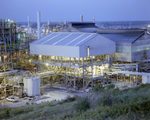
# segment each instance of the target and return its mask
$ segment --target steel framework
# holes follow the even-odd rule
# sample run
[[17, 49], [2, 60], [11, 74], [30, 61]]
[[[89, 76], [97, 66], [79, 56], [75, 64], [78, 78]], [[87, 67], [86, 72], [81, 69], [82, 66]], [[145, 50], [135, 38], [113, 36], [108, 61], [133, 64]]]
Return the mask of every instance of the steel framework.
[[89, 86], [93, 87], [95, 82], [93, 81], [102, 79], [104, 77], [104, 73], [109, 70], [110, 58], [112, 62], [114, 59], [114, 55], [112, 54], [106, 54], [104, 55], [96, 56], [92, 56], [80, 58], [65, 57], [53, 56], [35, 55], [31, 55], [32, 63], [36, 64], [37, 69], [39, 72], [45, 71], [43, 70], [51, 71], [50, 77], [51, 85], [55, 83], [55, 82], [59, 82], [63, 86], [67, 88], [71, 88], [76, 89], [83, 88], [84, 90]]

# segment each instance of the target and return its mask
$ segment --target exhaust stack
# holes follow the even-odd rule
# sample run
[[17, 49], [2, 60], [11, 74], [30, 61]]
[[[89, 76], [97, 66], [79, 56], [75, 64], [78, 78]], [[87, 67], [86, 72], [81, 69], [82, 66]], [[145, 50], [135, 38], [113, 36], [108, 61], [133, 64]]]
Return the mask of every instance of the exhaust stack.
[[28, 24], [28, 34], [29, 32], [29, 16], [27, 16]]
[[80, 22], [83, 22], [83, 15], [80, 15]]
[[93, 23], [95, 23], [95, 15], [93, 15]]
[[39, 40], [41, 37], [41, 32], [40, 23], [41, 17], [40, 19], [41, 15], [40, 17], [40, 11], [38, 11], [37, 14], [37, 36]]

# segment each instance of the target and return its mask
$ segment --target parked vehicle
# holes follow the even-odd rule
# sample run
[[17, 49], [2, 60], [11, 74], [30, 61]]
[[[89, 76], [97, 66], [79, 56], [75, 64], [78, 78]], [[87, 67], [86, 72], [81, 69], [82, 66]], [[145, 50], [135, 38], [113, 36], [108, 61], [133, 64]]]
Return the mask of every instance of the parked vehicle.
[[9, 97], [5, 99], [8, 101], [13, 102], [17, 102], [19, 100], [17, 100], [13, 97]]
[[1, 100], [6, 98], [3, 96], [2, 95]]

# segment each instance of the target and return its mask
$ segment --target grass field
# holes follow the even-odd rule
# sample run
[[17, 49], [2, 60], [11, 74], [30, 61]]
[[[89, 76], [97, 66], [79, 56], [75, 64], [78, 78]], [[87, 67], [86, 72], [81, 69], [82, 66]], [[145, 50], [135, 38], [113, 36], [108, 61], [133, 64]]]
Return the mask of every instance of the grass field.
[[80, 97], [76, 95], [72, 98], [68, 96], [66, 100], [47, 102], [39, 104], [37, 104], [29, 105], [27, 102], [26, 106], [14, 108], [1, 108], [0, 111], [0, 119], [8, 119], [17, 120], [22, 119], [26, 120], [31, 119], [39, 119], [43, 120], [44, 119], [65, 120], [71, 120], [69, 119], [76, 120], [108, 120], [145, 120], [150, 119], [150, 85], [148, 84], [144, 84], [139, 87], [135, 88], [132, 88], [121, 91], [118, 89], [114, 89], [114, 85], [109, 85], [105, 90], [101, 85], [97, 85], [90, 93], [85, 94], [81, 97]]

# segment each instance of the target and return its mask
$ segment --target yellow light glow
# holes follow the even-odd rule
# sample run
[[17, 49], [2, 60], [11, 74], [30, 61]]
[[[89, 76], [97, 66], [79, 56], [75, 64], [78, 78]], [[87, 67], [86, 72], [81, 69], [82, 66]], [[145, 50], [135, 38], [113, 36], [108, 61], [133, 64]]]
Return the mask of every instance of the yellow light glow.
[[50, 64], [46, 63], [46, 67], [47, 66]]
[[8, 58], [6, 57], [8, 56], [4, 56], [4, 59]]
[[43, 55], [39, 55], [40, 59], [42, 56]]
[[108, 64], [104, 64], [106, 65], [104, 66], [108, 68]]
[[93, 73], [94, 76], [95, 74], [95, 73], [96, 69], [95, 71], [96, 66], [94, 66]]
[[104, 66], [101, 66], [98, 68], [103, 69], [104, 69]]

